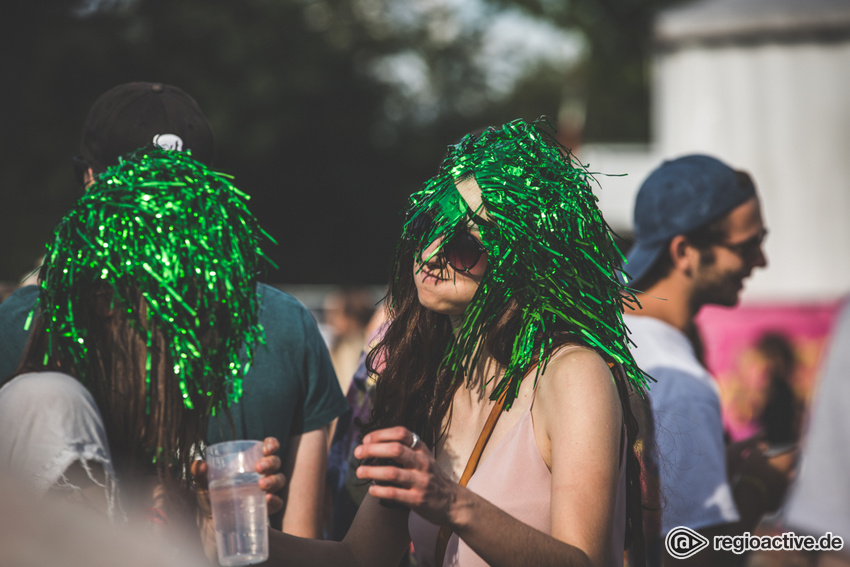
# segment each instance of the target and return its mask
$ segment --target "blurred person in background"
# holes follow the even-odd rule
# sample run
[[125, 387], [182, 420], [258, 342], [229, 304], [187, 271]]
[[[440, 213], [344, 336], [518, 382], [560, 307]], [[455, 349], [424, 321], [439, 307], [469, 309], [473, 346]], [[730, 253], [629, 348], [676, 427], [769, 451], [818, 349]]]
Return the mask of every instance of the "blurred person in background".
[[330, 331], [330, 356], [342, 391], [347, 392], [353, 375], [357, 369], [361, 356], [366, 345], [366, 328], [375, 310], [375, 302], [367, 289], [348, 287], [334, 290], [325, 297], [323, 308], [323, 319]]
[[797, 360], [793, 344], [784, 334], [773, 332], [763, 334], [756, 345], [756, 349], [765, 360], [768, 381], [764, 401], [758, 420], [764, 441], [774, 449], [793, 446], [799, 440], [802, 415], [802, 405], [793, 388]]
[[367, 338], [367, 343], [361, 354], [346, 394], [349, 410], [338, 419], [330, 445], [328, 461], [328, 501], [326, 537], [338, 541], [345, 536], [356, 514], [358, 508], [368, 492], [368, 484], [357, 477], [356, 470], [360, 463], [354, 456], [354, 451], [360, 441], [361, 433], [358, 425], [367, 422], [371, 415], [371, 396], [373, 395], [377, 376], [367, 368], [367, 355], [380, 341], [386, 328], [388, 313], [388, 297], [380, 302], [366, 326], [364, 334]]
[[[40, 293], [27, 348], [15, 376], [0, 389], [0, 471], [18, 478], [38, 494], [49, 493], [102, 511], [111, 518], [149, 523], [175, 547], [189, 546], [214, 554], [215, 544], [205, 491], [192, 482], [202, 454], [210, 415], [223, 412], [241, 396], [244, 373], [264, 337], [259, 323], [256, 281], [263, 257], [260, 247], [264, 234], [246, 207], [244, 195], [223, 177], [182, 153], [154, 148], [136, 151], [101, 176], [56, 227], [40, 272]], [[276, 492], [285, 485], [282, 473], [260, 480], [261, 487]], [[281, 468], [278, 457], [263, 461], [263, 473]], [[280, 497], [268, 495], [273, 511], [282, 508]], [[266, 455], [277, 450], [277, 441], [267, 438]]]
[[732, 440], [740, 440], [757, 435], [774, 448], [793, 445], [798, 439], [804, 405], [795, 392], [795, 382], [798, 366], [794, 345], [785, 333], [777, 331], [769, 331], [760, 336], [756, 342], [745, 349], [738, 357], [735, 367], [722, 382], [721, 391], [723, 418], [727, 432]]
[[[288, 481], [281, 496], [287, 504], [284, 512], [272, 518], [272, 526], [306, 537], [321, 537], [321, 511], [324, 492], [328, 437], [331, 422], [346, 410], [346, 403], [338, 385], [326, 347], [311, 313], [293, 297], [269, 285], [258, 283], [260, 325], [264, 328], [266, 344], [258, 349], [244, 380], [244, 396], [231, 407], [232, 422], [218, 415], [210, 420], [207, 442], [212, 443], [236, 438], [259, 439], [271, 436], [281, 440], [283, 469]], [[158, 83], [134, 82], [116, 86], [99, 97], [92, 106], [83, 125], [81, 154], [72, 161], [81, 186], [89, 187], [108, 167], [119, 163], [119, 157], [138, 148], [152, 145], [169, 150], [187, 152], [202, 164], [213, 165], [215, 142], [211, 126], [194, 99], [178, 87]], [[0, 383], [10, 380], [20, 361], [29, 335], [24, 326], [39, 296], [39, 289], [34, 285], [19, 289], [0, 305]]]
[[61, 565], [65, 567], [112, 567], [116, 565], [127, 567], [209, 567], [209, 559], [187, 545], [176, 547], [152, 544], [152, 540], [138, 522], [110, 522], [102, 512], [52, 498], [39, 497], [4, 475], [0, 475], [0, 543], [0, 565], [7, 567]]
[[[776, 510], [783, 498], [794, 459], [789, 455], [774, 459], [766, 458], [763, 447], [752, 441], [725, 447], [718, 386], [703, 364], [694, 319], [701, 307], [708, 304], [735, 306], [744, 281], [755, 268], [767, 266], [761, 246], [766, 233], [755, 188], [749, 176], [709, 156], [691, 155], [661, 163], [644, 181], [638, 193], [634, 210], [635, 246], [629, 251], [624, 271], [631, 279], [629, 286], [644, 293], [638, 295], [641, 308], [623, 317], [635, 343], [634, 356], [641, 368], [654, 379], [649, 394], [654, 421], [657, 471], [660, 477], [662, 538], [679, 525], [694, 529], [711, 540], [713, 535], [737, 535], [753, 530], [766, 512]], [[734, 565], [743, 562], [744, 556], [715, 551], [710, 547], [684, 560], [665, 554], [664, 565]]]
[[800, 466], [784, 512], [785, 527], [803, 533], [819, 537], [828, 532], [843, 539], [843, 550], [819, 553], [814, 562], [818, 567], [850, 567], [850, 478], [850, 453], [847, 449], [847, 442], [850, 437], [850, 381], [847, 376], [850, 365], [850, 303], [846, 302], [838, 316], [826, 355], [822, 363], [802, 440]]

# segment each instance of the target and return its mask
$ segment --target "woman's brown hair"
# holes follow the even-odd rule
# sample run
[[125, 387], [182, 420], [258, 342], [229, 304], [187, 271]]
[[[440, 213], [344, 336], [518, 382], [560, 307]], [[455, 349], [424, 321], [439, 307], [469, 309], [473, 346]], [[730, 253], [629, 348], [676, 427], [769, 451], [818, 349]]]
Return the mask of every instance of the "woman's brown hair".
[[93, 396], [102, 416], [115, 472], [127, 487], [145, 476], [156, 475], [166, 490], [170, 502], [177, 512], [193, 513], [196, 504], [186, 493], [189, 468], [206, 436], [208, 419], [201, 407], [190, 411], [184, 406], [182, 394], [165, 346], [166, 339], [156, 326], [151, 326], [149, 344], [130, 322], [129, 311], [135, 311], [137, 320], [146, 321], [147, 305], [137, 292], [125, 294], [136, 298], [132, 305], [120, 305], [113, 302], [111, 290], [103, 284], [89, 287], [81, 296], [87, 305], [77, 313], [84, 313], [85, 318], [87, 355], [84, 368], [76, 368], [74, 361], [48, 355], [50, 337], [42, 317], [37, 315], [17, 374], [50, 370], [63, 372], [76, 377], [85, 376], [84, 384]]

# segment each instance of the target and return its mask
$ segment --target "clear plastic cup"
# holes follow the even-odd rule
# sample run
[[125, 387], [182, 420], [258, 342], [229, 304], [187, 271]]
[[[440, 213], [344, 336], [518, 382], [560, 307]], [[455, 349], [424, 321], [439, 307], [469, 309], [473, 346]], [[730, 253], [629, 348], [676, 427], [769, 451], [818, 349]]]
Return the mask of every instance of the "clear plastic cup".
[[257, 485], [261, 475], [254, 470], [257, 463], [263, 456], [262, 441], [239, 440], [215, 444], [206, 448], [206, 460], [209, 470], [209, 488], [219, 563], [226, 567], [259, 563], [268, 559], [268, 547], [267, 508], [265, 494]]

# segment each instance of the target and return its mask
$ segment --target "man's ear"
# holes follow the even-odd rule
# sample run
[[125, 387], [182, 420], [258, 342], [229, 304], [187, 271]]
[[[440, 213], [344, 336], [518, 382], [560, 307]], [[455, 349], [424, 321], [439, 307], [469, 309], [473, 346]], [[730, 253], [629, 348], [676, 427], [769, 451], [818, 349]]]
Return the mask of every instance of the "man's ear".
[[677, 235], [671, 239], [668, 251], [671, 257], [674, 268], [690, 278], [694, 268], [699, 264], [699, 252], [688, 240], [684, 235]]
[[83, 174], [83, 186], [85, 190], [88, 190], [90, 186], [94, 183], [94, 174], [93, 170], [90, 166]]

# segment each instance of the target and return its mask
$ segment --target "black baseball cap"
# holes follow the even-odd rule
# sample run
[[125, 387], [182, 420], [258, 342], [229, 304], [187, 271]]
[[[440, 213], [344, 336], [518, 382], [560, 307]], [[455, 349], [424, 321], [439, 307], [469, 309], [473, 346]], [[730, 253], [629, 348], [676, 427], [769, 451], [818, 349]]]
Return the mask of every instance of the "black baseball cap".
[[628, 254], [624, 271], [630, 278], [629, 284], [635, 284], [645, 275], [658, 259], [670, 240], [677, 235], [690, 233], [720, 218], [755, 195], [755, 188], [748, 175], [742, 176], [726, 164], [715, 158], [704, 155], [688, 155], [673, 160], [665, 161], [646, 178], [639, 190], [636, 199], [634, 213], [635, 244]]
[[116, 86], [99, 97], [92, 106], [84, 123], [81, 147], [81, 157], [97, 174], [118, 162], [119, 156], [148, 145], [154, 145], [168, 149], [190, 152], [193, 158], [207, 165], [212, 165], [215, 151], [215, 143], [211, 126], [194, 99], [178, 87], [159, 83], [133, 82]]

